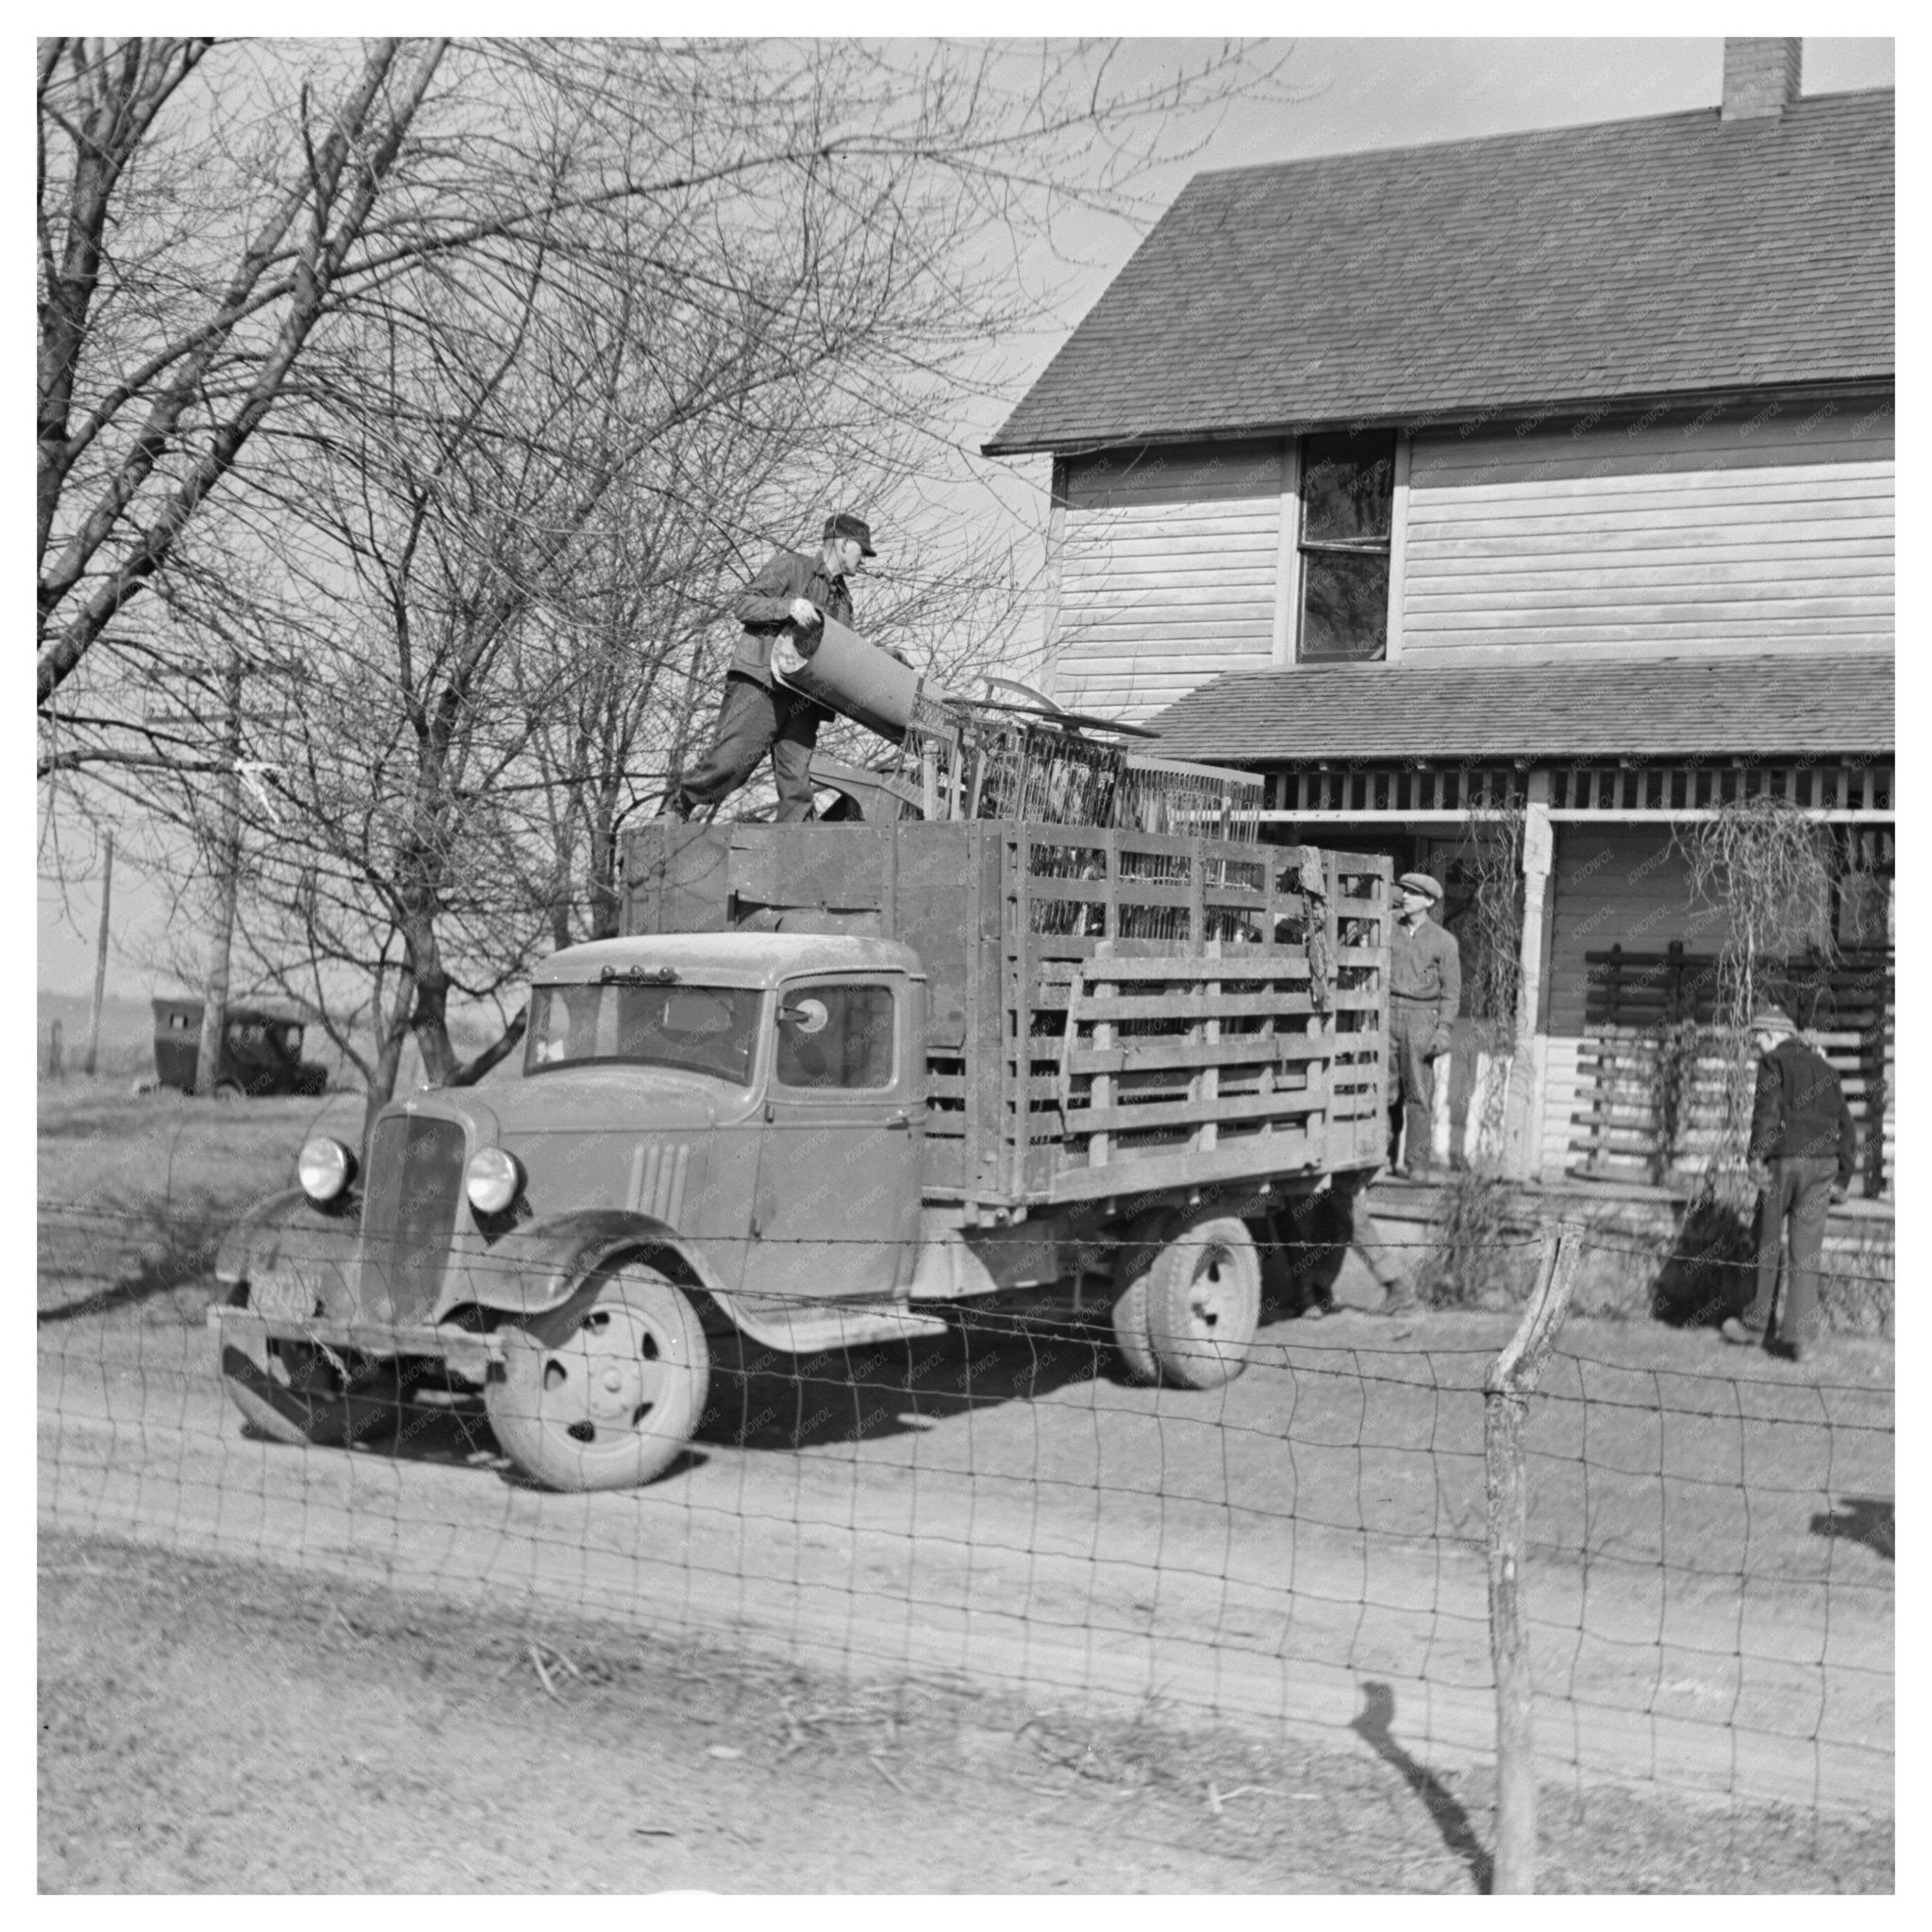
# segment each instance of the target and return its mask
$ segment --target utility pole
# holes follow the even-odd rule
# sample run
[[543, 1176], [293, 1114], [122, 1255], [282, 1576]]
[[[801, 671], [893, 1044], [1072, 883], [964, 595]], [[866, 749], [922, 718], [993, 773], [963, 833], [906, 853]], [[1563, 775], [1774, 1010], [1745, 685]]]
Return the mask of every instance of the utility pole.
[[216, 903], [211, 929], [195, 1088], [198, 1095], [213, 1094], [219, 1076], [229, 985], [229, 969], [238, 891], [240, 861], [240, 773], [242, 667], [240, 650], [231, 645], [225, 679], [225, 709], [222, 806], [216, 848]]
[[105, 833], [103, 874], [95, 971], [93, 984], [88, 1045], [83, 1065], [85, 1074], [92, 1078], [96, 1071], [109, 936], [109, 916], [114, 849], [114, 833], [109, 830]]

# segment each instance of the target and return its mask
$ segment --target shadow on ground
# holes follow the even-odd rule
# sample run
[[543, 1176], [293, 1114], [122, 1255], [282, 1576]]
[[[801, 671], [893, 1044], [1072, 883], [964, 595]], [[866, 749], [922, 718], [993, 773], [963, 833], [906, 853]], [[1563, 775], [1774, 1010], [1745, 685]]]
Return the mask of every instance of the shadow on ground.
[[1492, 1856], [1483, 1848], [1467, 1811], [1437, 1774], [1413, 1757], [1391, 1735], [1395, 1695], [1391, 1686], [1378, 1680], [1362, 1683], [1363, 1707], [1350, 1725], [1385, 1763], [1394, 1769], [1421, 1800], [1447, 1849], [1466, 1865], [1478, 1890], [1486, 1895], [1492, 1890]]
[[1812, 1515], [1808, 1527], [1813, 1535], [1862, 1543], [1888, 1561], [1895, 1561], [1895, 1503], [1892, 1499], [1851, 1495], [1828, 1511]]

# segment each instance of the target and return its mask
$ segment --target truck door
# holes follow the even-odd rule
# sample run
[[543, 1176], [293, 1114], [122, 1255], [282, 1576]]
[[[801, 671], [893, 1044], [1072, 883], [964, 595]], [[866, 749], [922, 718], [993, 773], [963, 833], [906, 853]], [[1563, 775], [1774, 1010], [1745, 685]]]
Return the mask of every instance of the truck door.
[[919, 989], [900, 978], [800, 981], [780, 989], [744, 1288], [753, 1292], [820, 1297], [887, 1296], [909, 1275], [919, 1222], [924, 1117], [924, 1041], [915, 1032]]

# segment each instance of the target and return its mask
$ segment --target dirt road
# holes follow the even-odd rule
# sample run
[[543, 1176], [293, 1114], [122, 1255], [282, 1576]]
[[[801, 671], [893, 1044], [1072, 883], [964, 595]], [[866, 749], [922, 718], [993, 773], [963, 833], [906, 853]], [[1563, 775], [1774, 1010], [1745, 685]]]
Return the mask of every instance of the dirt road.
[[[1269, 1736], [1346, 1745], [1371, 1709], [1393, 1746], [1440, 1770], [1486, 1763], [1493, 1738], [1481, 1541], [1480, 1379], [1508, 1318], [1434, 1315], [1406, 1333], [1359, 1318], [1267, 1328], [1247, 1374], [1212, 1395], [1125, 1386], [1097, 1327], [988, 1321], [929, 1346], [792, 1365], [719, 1364], [710, 1416], [691, 1455], [648, 1491], [584, 1497], [543, 1494], [511, 1480], [489, 1440], [443, 1419], [415, 1431], [402, 1456], [291, 1450], [244, 1438], [193, 1314], [207, 1289], [44, 1324], [40, 1332], [41, 1515], [48, 1526], [429, 1592], [447, 1603], [591, 1614], [663, 1637], [700, 1636], [859, 1683], [901, 1676], [1020, 1692], [1121, 1718], [1156, 1707]], [[1574, 1324], [1532, 1414], [1532, 1608], [1545, 1775], [1647, 1780], [1713, 1797], [1890, 1814], [1892, 1779], [1892, 1584], [1889, 1543], [1892, 1447], [1890, 1348], [1845, 1341], [1803, 1372], [1651, 1327]]]
[[[908, 1677], [875, 1685], [544, 1612], [480, 1611], [332, 1578], [43, 1533], [41, 1539], [40, 1886], [50, 1890], [881, 1892], [1464, 1892], [1487, 1886], [1491, 1797], [1488, 1774], [1426, 1767], [1380, 1731], [1372, 1707], [1335, 1749], [1151, 1718], [1109, 1722], [1046, 1701], [946, 1690]], [[1545, 1789], [1540, 1811], [1541, 1891], [1887, 1891], [1894, 1881], [1890, 1823], [1667, 1801], [1602, 1787]]]

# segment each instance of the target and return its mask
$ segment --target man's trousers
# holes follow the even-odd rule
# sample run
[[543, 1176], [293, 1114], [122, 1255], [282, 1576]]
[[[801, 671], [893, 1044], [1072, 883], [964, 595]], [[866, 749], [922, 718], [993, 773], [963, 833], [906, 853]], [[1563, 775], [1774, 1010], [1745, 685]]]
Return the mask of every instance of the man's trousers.
[[810, 700], [775, 685], [768, 689], [748, 678], [733, 675], [727, 676], [713, 743], [704, 756], [683, 777], [674, 798], [680, 816], [698, 807], [715, 805], [744, 784], [768, 750], [771, 755], [778, 795], [776, 822], [802, 821], [812, 817], [813, 798], [808, 771], [820, 723], [828, 713]]
[[1814, 1340], [1818, 1324], [1818, 1276], [1831, 1189], [1837, 1174], [1836, 1162], [1830, 1158], [1796, 1158], [1772, 1160], [1770, 1181], [1760, 1196], [1757, 1293], [1741, 1318], [1745, 1326], [1764, 1335], [1770, 1330], [1781, 1254], [1789, 1223], [1790, 1257], [1784, 1314], [1776, 1334], [1781, 1342], [1802, 1346]]
[[1390, 1116], [1389, 1159], [1391, 1167], [1397, 1163], [1399, 1143], [1402, 1162], [1412, 1168], [1426, 1168], [1432, 1164], [1434, 1119], [1434, 1065], [1425, 1053], [1437, 1031], [1434, 1004], [1394, 999], [1391, 1000], [1387, 1062], [1386, 1099]]

